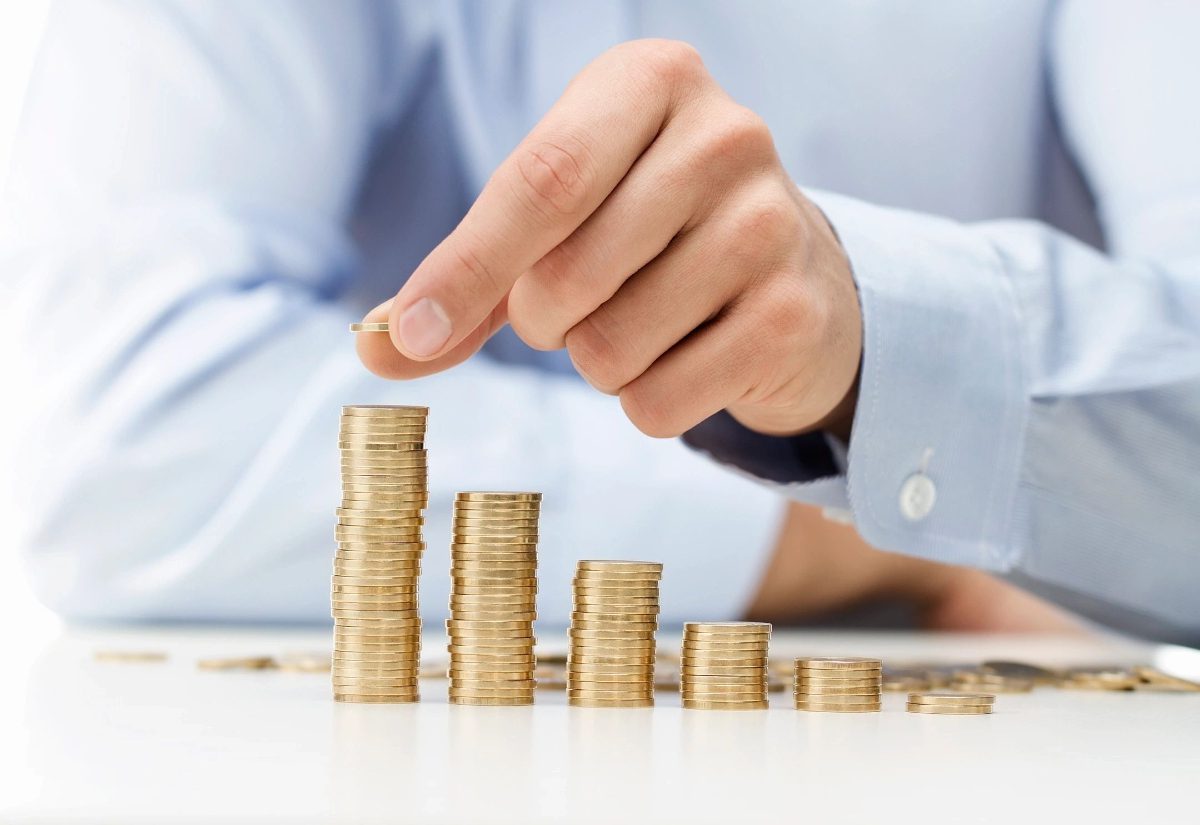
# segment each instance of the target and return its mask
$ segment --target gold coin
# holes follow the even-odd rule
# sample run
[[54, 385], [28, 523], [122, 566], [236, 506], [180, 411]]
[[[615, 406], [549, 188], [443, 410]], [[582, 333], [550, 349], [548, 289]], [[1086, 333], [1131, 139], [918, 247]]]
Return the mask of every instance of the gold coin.
[[846, 694], [842, 693], [832, 694], [816, 694], [800, 692], [794, 692], [794, 697], [808, 701], [813, 701], [852, 704], [871, 704], [881, 702], [881, 694], [877, 692], [873, 693], [864, 693]]
[[454, 676], [448, 676], [449, 686], [460, 692], [471, 691], [492, 691], [498, 693], [511, 693], [530, 690], [535, 686], [535, 680], [528, 677], [521, 679], [508, 678], [502, 679], [491, 679], [474, 675], [469, 675], [464, 677]]
[[509, 699], [494, 697], [486, 698], [482, 697], [450, 696], [449, 701], [451, 704], [485, 706], [521, 706], [534, 704], [533, 697], [516, 699]]
[[394, 417], [426, 417], [429, 411], [429, 407], [412, 405], [344, 405], [341, 412], [343, 416]]
[[684, 698], [680, 702], [684, 709], [699, 710], [764, 710], [769, 708], [769, 704], [766, 700], [758, 701], [728, 701], [696, 700]]
[[772, 628], [771, 623], [761, 622], [686, 622], [684, 626], [684, 634], [734, 635], [741, 636], [749, 634], [769, 636]]
[[381, 473], [389, 473], [399, 476], [424, 474], [428, 468], [428, 450], [420, 449], [390, 454], [376, 452], [371, 454], [339, 453], [339, 461], [342, 472], [364, 475], [377, 475]]
[[652, 635], [656, 630], [658, 625], [656, 620], [639, 621], [604, 618], [597, 619], [585, 618], [572, 614], [572, 628], [577, 630], [610, 631], [618, 631], [622, 630]]
[[511, 553], [518, 554], [535, 552], [538, 539], [537, 535], [499, 536], [465, 536], [456, 532], [452, 536], [452, 558], [455, 552], [476, 553]]
[[465, 491], [456, 493], [456, 501], [484, 502], [540, 502], [542, 498], [541, 492], [521, 492]]
[[857, 657], [808, 657], [795, 659], [795, 665], [797, 669], [816, 670], [859, 671], [863, 670], [872, 671], [878, 671], [882, 669], [882, 661], [878, 659]]
[[523, 660], [534, 655], [532, 643], [525, 639], [515, 639], [511, 640], [499, 639], [464, 639], [458, 638], [448, 641], [447, 648], [452, 655], [491, 655], [498, 658], [509, 658], [518, 657]]
[[992, 705], [979, 705], [975, 706], [963, 705], [958, 706], [936, 705], [917, 703], [907, 703], [906, 710], [911, 713], [918, 713], [940, 715], [987, 715], [992, 713]]
[[713, 665], [709, 666], [688, 666], [681, 668], [681, 673], [689, 677], [744, 677], [748, 678], [755, 677], [766, 679], [767, 673], [765, 667], [752, 665], [742, 666], [724, 666]]
[[820, 696], [833, 696], [837, 697], [844, 696], [867, 695], [873, 696], [878, 699], [882, 692], [880, 688], [859, 687], [841, 688], [813, 688], [809, 686], [795, 686], [794, 691], [797, 695]]
[[415, 609], [417, 604], [417, 593], [396, 596], [371, 597], [363, 594], [342, 595], [332, 594], [331, 603], [335, 608], [382, 610], [404, 610]]
[[126, 651], [114, 650], [100, 650], [94, 652], [93, 659], [98, 662], [115, 663], [156, 663], [166, 661], [168, 657], [165, 652], [155, 651], [144, 651], [130, 650]]
[[747, 655], [721, 654], [698, 654], [693, 651], [688, 651], [679, 658], [681, 666], [697, 668], [712, 667], [766, 667], [765, 656], [752, 653]]
[[628, 606], [617, 607], [606, 605], [574, 604], [570, 616], [582, 619], [645, 623], [652, 622], [657, 622], [660, 612], [658, 605]]
[[879, 712], [883, 709], [881, 705], [842, 705], [807, 703], [797, 703], [795, 706], [797, 710], [812, 712], [853, 713], [862, 713]]
[[594, 571], [578, 570], [572, 581], [574, 585], [587, 585], [599, 587], [612, 587], [627, 584], [646, 586], [656, 585], [661, 579], [660, 575], [647, 573], [598, 573]]
[[615, 629], [588, 629], [573, 627], [568, 630], [568, 635], [571, 639], [588, 640], [610, 640], [615, 642], [628, 641], [655, 640], [653, 631], [648, 632], [641, 630], [621, 628]]
[[457, 584], [452, 587], [451, 594], [461, 596], [483, 596], [487, 595], [506, 596], [525, 596], [532, 597], [536, 595], [538, 591], [536, 584], [530, 585], [495, 584]]
[[651, 562], [628, 561], [614, 560], [581, 560], [577, 562], [577, 570], [590, 570], [600, 572], [621, 572], [654, 573], [661, 574], [663, 570], [663, 563]]
[[424, 451], [424, 440], [416, 439], [408, 441], [365, 440], [355, 437], [351, 434], [342, 434], [338, 443], [338, 447], [343, 457], [355, 455], [368, 455], [376, 453], [393, 454], [403, 454], [416, 451]]
[[350, 331], [355, 333], [366, 332], [383, 332], [385, 333], [389, 331], [389, 323], [350, 323]]
[[333, 577], [332, 594], [375, 596], [403, 596], [417, 593], [417, 587], [416, 583], [409, 585], [374, 585], [352, 584], [342, 584], [336, 581], [337, 577]]
[[646, 655], [640, 656], [622, 653], [617, 655], [597, 654], [585, 652], [572, 652], [569, 658], [572, 665], [590, 665], [594, 666], [607, 665], [627, 666], [636, 665], [653, 665], [657, 659], [652, 655]]
[[630, 709], [643, 708], [652, 708], [654, 704], [653, 698], [643, 699], [617, 699], [613, 700], [605, 699], [595, 699], [574, 697], [567, 700], [570, 706], [582, 708], [626, 708]]
[[590, 653], [598, 653], [605, 652], [615, 655], [634, 653], [642, 655], [654, 655], [656, 648], [653, 640], [641, 640], [634, 642], [619, 642], [615, 643], [611, 640], [590, 640], [576, 639], [571, 642], [570, 647], [571, 652]]
[[995, 702], [995, 695], [987, 693], [959, 693], [937, 692], [914, 692], [909, 694], [908, 701], [930, 704], [955, 705], [966, 705]]
[[657, 588], [645, 588], [622, 590], [614, 588], [599, 588], [574, 586], [572, 592], [575, 597], [587, 597], [594, 600], [608, 600], [614, 603], [619, 603], [626, 599], [649, 600], [657, 602], [659, 598], [659, 592]]
[[277, 664], [274, 658], [269, 656], [253, 656], [249, 657], [211, 658], [198, 659], [197, 666], [203, 670], [259, 670], [276, 668]]
[[540, 511], [540, 504], [527, 502], [478, 502], [454, 501], [453, 508], [455, 514], [488, 516], [496, 518], [538, 518]]
[[395, 584], [404, 585], [417, 583], [420, 571], [419, 567], [404, 566], [397, 564], [394, 568], [383, 565], [361, 565], [353, 563], [334, 562], [332, 581], [353, 584]]
[[507, 630], [512, 631], [529, 630], [531, 626], [530, 620], [523, 620], [507, 619], [483, 621], [473, 620], [450, 619], [446, 621], [446, 628], [452, 632], [460, 631], [467, 633], [481, 630], [485, 631], [490, 630]]
[[628, 659], [613, 663], [599, 662], [581, 662], [569, 656], [566, 667], [568, 672], [604, 673], [618, 675], [653, 675], [656, 664], [652, 661], [645, 661], [646, 657], [635, 657], [632, 661]]
[[576, 687], [569, 684], [567, 690], [568, 697], [607, 698], [611, 699], [626, 698], [653, 698], [653, 688], [636, 686], [628, 687], [619, 687], [615, 686], [603, 687]]
[[396, 645], [387, 649], [360, 649], [353, 646], [348, 646], [343, 643], [334, 646], [332, 658], [349, 661], [386, 661], [391, 660], [407, 662], [411, 662], [420, 651], [420, 646], [416, 644], [404, 645]]
[[749, 641], [745, 642], [719, 642], [686, 638], [682, 640], [679, 650], [681, 655], [728, 655], [741, 656], [754, 655], [766, 659], [769, 651], [768, 642], [764, 641], [758, 642]]
[[334, 701], [342, 703], [363, 703], [386, 704], [402, 704], [415, 703], [419, 701], [419, 694], [416, 690], [404, 695], [370, 696], [334, 692]]
[[450, 678], [473, 680], [488, 679], [495, 681], [531, 680], [536, 669], [527, 665], [495, 668], [482, 667], [471, 663], [461, 663], [451, 660], [449, 667], [444, 669], [444, 675]]
[[640, 601], [629, 599], [618, 601], [607, 599], [597, 599], [576, 594], [573, 599], [573, 605], [577, 612], [592, 612], [592, 610], [611, 613], [616, 612], [632, 614], [648, 614], [657, 615], [660, 611], [658, 599], [648, 599]]
[[427, 494], [427, 485], [422, 483], [391, 481], [393, 480], [365, 482], [349, 481], [344, 480], [341, 484], [342, 492], [357, 493], [415, 494]]
[[483, 576], [452, 576], [451, 581], [452, 589], [457, 590], [461, 588], [489, 588], [494, 587], [517, 588], [529, 588], [536, 591], [539, 580], [535, 577], [520, 577], [508, 575], [494, 576]]
[[399, 688], [412, 688], [417, 686], [418, 680], [414, 672], [407, 676], [399, 675], [393, 677], [383, 676], [362, 676], [340, 675], [335, 665], [331, 679], [333, 687], [343, 689], [352, 689], [356, 692], [371, 693], [385, 693], [392, 689]]
[[422, 526], [422, 519], [416, 518], [402, 518], [357, 517], [340, 516], [337, 523], [343, 526], [372, 528], [401, 529], [413, 530], [419, 532]]
[[520, 531], [535, 531], [539, 526], [540, 518], [536, 515], [515, 515], [508, 513], [493, 514], [483, 511], [465, 511], [455, 513], [452, 520], [452, 525], [456, 528], [469, 528], [476, 529], [483, 528], [514, 529]]

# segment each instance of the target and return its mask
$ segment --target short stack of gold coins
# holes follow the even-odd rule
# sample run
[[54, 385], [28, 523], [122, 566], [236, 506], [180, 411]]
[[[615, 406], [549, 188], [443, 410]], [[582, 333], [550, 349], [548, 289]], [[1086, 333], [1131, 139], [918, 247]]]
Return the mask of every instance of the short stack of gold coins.
[[907, 710], [914, 713], [949, 715], [976, 715], [991, 714], [994, 705], [995, 695], [986, 693], [913, 692], [908, 695]]
[[771, 627], [770, 623], [750, 622], [685, 622], [682, 643], [680, 685], [682, 706], [687, 709], [726, 710], [766, 709], [768, 705], [768, 649]]
[[418, 606], [418, 581], [424, 545], [422, 541], [423, 510], [427, 504], [427, 459], [424, 443], [428, 408], [393, 406], [346, 406], [342, 412], [339, 438], [343, 495], [338, 517], [331, 598], [334, 623], [333, 690], [336, 701], [385, 703], [416, 702], [419, 698], [417, 679], [420, 655], [421, 624]]
[[526, 492], [459, 492], [455, 500], [453, 520], [450, 615], [447, 625], [449, 640], [449, 701], [457, 705], [526, 705], [534, 703], [535, 670], [533, 623], [536, 617], [538, 523], [542, 494]]
[[659, 588], [663, 567], [661, 563], [632, 561], [579, 561], [574, 582], [567, 671], [568, 699], [571, 705], [586, 707], [649, 707], [654, 705], [655, 640], [659, 611]]
[[876, 712], [882, 709], [883, 661], [872, 658], [846, 657], [811, 657], [795, 659], [795, 684], [794, 689], [795, 707], [801, 710], [821, 712]]

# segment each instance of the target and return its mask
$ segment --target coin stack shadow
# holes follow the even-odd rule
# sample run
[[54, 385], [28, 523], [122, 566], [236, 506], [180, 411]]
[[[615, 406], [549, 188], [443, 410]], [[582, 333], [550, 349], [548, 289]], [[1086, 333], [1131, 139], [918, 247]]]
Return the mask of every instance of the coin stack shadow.
[[960, 693], [914, 692], [909, 694], [906, 706], [907, 712], [943, 715], [983, 715], [992, 713], [995, 695], [984, 693]]
[[453, 520], [450, 615], [447, 625], [449, 640], [449, 702], [464, 705], [526, 705], [534, 703], [535, 670], [533, 623], [536, 617], [538, 523], [541, 493], [461, 492], [456, 497]]
[[680, 687], [682, 706], [688, 709], [713, 710], [735, 710], [766, 709], [768, 705], [768, 649], [771, 627], [770, 623], [750, 622], [691, 622], [684, 625], [681, 659]]
[[824, 712], [874, 712], [882, 710], [883, 663], [878, 659], [851, 657], [813, 657], [795, 659], [795, 708], [802, 710]]
[[655, 636], [659, 612], [659, 588], [663, 567], [659, 562], [579, 561], [574, 581], [567, 673], [569, 704], [582, 707], [649, 707], [654, 705], [655, 661]]
[[417, 702], [421, 631], [418, 604], [418, 581], [424, 545], [422, 541], [423, 510], [428, 500], [427, 457], [424, 445], [428, 408], [420, 407], [374, 406], [345, 406], [342, 411], [339, 440], [343, 494], [335, 530], [337, 543], [331, 592], [334, 639], [332, 681], [335, 700], [345, 702], [394, 703]]

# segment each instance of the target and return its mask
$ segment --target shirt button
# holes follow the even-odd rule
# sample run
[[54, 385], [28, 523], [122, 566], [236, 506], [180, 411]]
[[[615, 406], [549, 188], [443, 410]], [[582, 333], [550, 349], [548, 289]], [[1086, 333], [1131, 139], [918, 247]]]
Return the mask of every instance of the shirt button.
[[936, 487], [931, 478], [923, 473], [919, 472], [908, 477], [904, 482], [900, 490], [899, 503], [901, 514], [909, 521], [919, 521], [927, 517], [932, 510], [936, 502], [937, 492]]

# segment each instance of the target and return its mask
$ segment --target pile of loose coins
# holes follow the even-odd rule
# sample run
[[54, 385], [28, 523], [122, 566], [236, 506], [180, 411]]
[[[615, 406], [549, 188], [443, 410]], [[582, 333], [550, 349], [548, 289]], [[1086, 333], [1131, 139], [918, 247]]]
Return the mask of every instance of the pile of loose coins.
[[883, 682], [882, 661], [878, 659], [851, 657], [811, 657], [795, 659], [794, 706], [800, 710], [823, 712], [875, 712], [882, 710], [882, 686]]
[[538, 527], [541, 493], [461, 492], [455, 499], [453, 521], [450, 612], [447, 628], [449, 636], [449, 702], [456, 704], [485, 705], [525, 705], [534, 703], [535, 669], [533, 622], [536, 617]]
[[590, 707], [648, 707], [654, 704], [655, 674], [655, 639], [659, 610], [659, 588], [663, 567], [661, 563], [629, 561], [579, 561], [573, 584], [573, 598], [567, 667], [568, 699], [571, 705]]
[[906, 709], [912, 713], [948, 715], [982, 715], [991, 713], [995, 698], [993, 694], [973, 693], [913, 692], [908, 695]]
[[427, 413], [426, 407], [348, 406], [342, 410], [339, 439], [341, 457], [342, 499], [335, 531], [337, 544], [331, 590], [334, 642], [332, 677], [334, 699], [345, 702], [417, 702], [421, 642], [421, 623], [418, 606], [418, 582], [424, 545], [422, 539], [423, 510], [428, 502], [426, 451], [424, 447]]
[[682, 706], [687, 709], [708, 710], [739, 710], [764, 709], [768, 707], [768, 680], [767, 661], [771, 624], [755, 622], [691, 622], [684, 625], [681, 659], [680, 686]]

